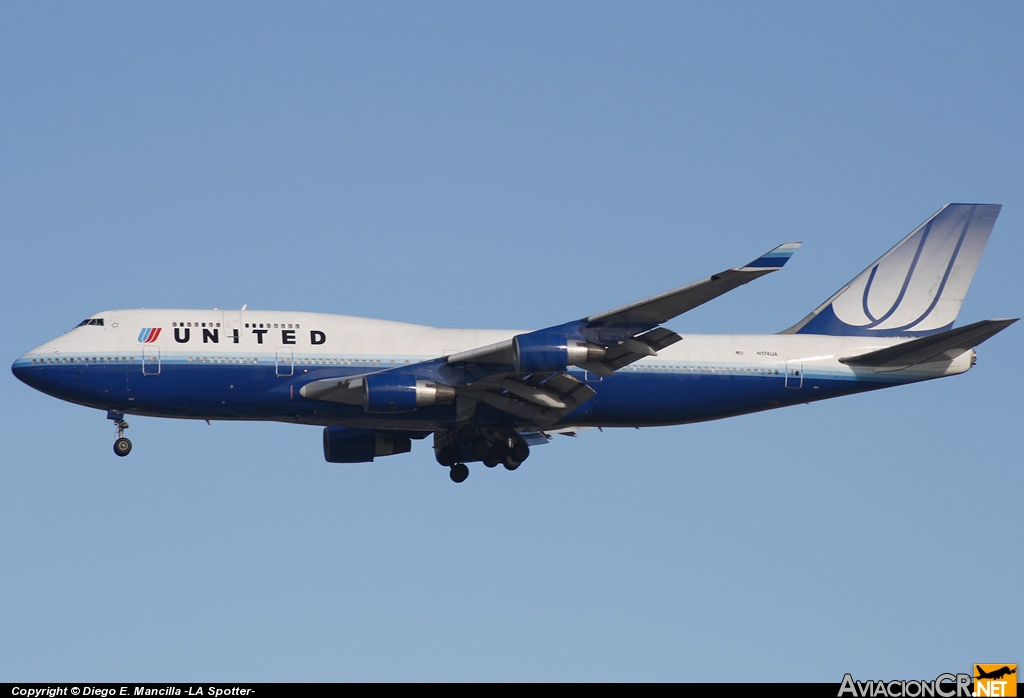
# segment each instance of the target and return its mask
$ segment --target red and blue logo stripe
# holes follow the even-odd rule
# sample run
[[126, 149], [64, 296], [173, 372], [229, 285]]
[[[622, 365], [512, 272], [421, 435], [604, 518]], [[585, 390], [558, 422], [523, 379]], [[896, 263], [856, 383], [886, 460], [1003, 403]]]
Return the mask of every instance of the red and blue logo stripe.
[[157, 340], [161, 332], [162, 328], [143, 328], [138, 337], [138, 341], [141, 343], [153, 343]]

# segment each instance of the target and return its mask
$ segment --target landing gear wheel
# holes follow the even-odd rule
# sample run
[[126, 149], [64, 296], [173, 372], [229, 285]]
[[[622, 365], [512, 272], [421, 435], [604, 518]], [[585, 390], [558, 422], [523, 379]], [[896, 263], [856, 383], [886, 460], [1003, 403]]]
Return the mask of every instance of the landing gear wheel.
[[464, 481], [468, 478], [469, 472], [468, 466], [463, 463], [456, 463], [450, 467], [450, 477], [453, 482], [460, 483]]
[[463, 443], [470, 443], [478, 436], [478, 430], [474, 424], [469, 423], [461, 425], [456, 433], [457, 440]]
[[476, 460], [486, 461], [492, 444], [481, 436], [473, 440], [471, 448], [472, 457]]
[[484, 460], [484, 464], [488, 467], [493, 467], [504, 461], [509, 454], [509, 447], [505, 440], [495, 442], [491, 445]]
[[451, 467], [455, 465], [458, 459], [458, 450], [453, 446], [446, 446], [436, 451], [436, 459], [439, 464], [445, 467]]
[[517, 438], [510, 451], [510, 457], [520, 463], [526, 460], [530, 454], [530, 450], [528, 444], [521, 438]]
[[124, 432], [130, 426], [123, 418], [123, 413], [109, 411], [108, 418], [114, 421], [115, 427], [116, 439], [113, 448], [116, 455], [120, 457], [126, 456], [130, 453], [132, 446], [130, 440], [124, 437]]
[[521, 465], [521, 461], [516, 460], [511, 454], [504, 459], [503, 464], [506, 470], [510, 471], [514, 471]]
[[132, 448], [132, 444], [128, 438], [122, 437], [116, 440], [113, 447], [115, 454], [120, 457], [128, 456]]

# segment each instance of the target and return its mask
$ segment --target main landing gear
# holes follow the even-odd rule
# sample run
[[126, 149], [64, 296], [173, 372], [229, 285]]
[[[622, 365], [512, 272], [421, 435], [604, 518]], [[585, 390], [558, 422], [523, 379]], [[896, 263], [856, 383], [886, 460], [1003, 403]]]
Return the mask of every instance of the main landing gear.
[[130, 427], [129, 423], [123, 420], [123, 414], [120, 413], [108, 412], [108, 418], [114, 421], [116, 430], [116, 438], [113, 448], [115, 454], [120, 457], [126, 456], [131, 452], [132, 446], [131, 442], [128, 438], [124, 437], [124, 431]]
[[449, 474], [452, 481], [456, 483], [460, 483], [466, 480], [469, 474], [469, 467], [464, 463], [454, 463], [450, 468]]
[[466, 480], [469, 474], [467, 462], [483, 462], [486, 467], [491, 468], [496, 467], [500, 462], [509, 472], [517, 469], [530, 455], [529, 446], [516, 431], [502, 427], [486, 426], [470, 423], [451, 431], [435, 432], [434, 446], [436, 459], [441, 465], [449, 468], [449, 475], [453, 482], [460, 483]]

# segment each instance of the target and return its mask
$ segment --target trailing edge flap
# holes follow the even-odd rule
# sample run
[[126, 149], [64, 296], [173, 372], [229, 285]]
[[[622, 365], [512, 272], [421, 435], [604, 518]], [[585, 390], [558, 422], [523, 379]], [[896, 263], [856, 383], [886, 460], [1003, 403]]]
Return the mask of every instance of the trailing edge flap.
[[578, 436], [578, 432], [591, 429], [594, 427], [566, 427], [558, 429], [538, 431], [531, 430], [521, 431], [520, 436], [531, 446], [543, 445], [548, 443], [553, 439], [554, 435], [561, 435], [573, 437]]
[[596, 395], [596, 390], [568, 373], [556, 373], [548, 376], [534, 375], [527, 379], [515, 380], [498, 376], [478, 382], [461, 393], [480, 402], [537, 425], [542, 428], [553, 424]]
[[854, 356], [839, 358], [840, 362], [848, 365], [873, 367], [877, 370], [894, 370], [932, 361], [950, 361], [988, 339], [1015, 322], [1015, 319], [996, 319], [979, 321], [966, 326], [915, 339], [893, 346]]
[[603, 360], [585, 363], [579, 367], [601, 376], [610, 376], [618, 369], [647, 357], [652, 356], [662, 349], [682, 340], [681, 336], [663, 327], [660, 327], [624, 341], [608, 350]]

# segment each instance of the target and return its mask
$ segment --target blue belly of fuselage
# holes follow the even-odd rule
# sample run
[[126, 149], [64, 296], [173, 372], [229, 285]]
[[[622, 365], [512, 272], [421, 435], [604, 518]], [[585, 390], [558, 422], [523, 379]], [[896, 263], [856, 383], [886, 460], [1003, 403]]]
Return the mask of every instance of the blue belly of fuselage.
[[[78, 363], [41, 365], [19, 362], [11, 369], [21, 381], [54, 397], [103, 410], [158, 417], [221, 420], [262, 420], [333, 426], [425, 430], [454, 425], [455, 405], [424, 407], [408, 413], [369, 414], [363, 407], [301, 397], [300, 388], [311, 381], [366, 373], [360, 367], [295, 367], [293, 376], [281, 376], [273, 364], [192, 363], [165, 361], [155, 375], [146, 375], [138, 363]], [[892, 386], [892, 380], [870, 380], [805, 373], [798, 385], [788, 386], [784, 375], [739, 375], [713, 372], [625, 371], [588, 384], [597, 391], [594, 397], [563, 419], [560, 424], [576, 426], [645, 426], [679, 424], [710, 420]], [[476, 418], [482, 422], [524, 426], [505, 413], [480, 404]], [[573, 373], [583, 380], [583, 372]]]

